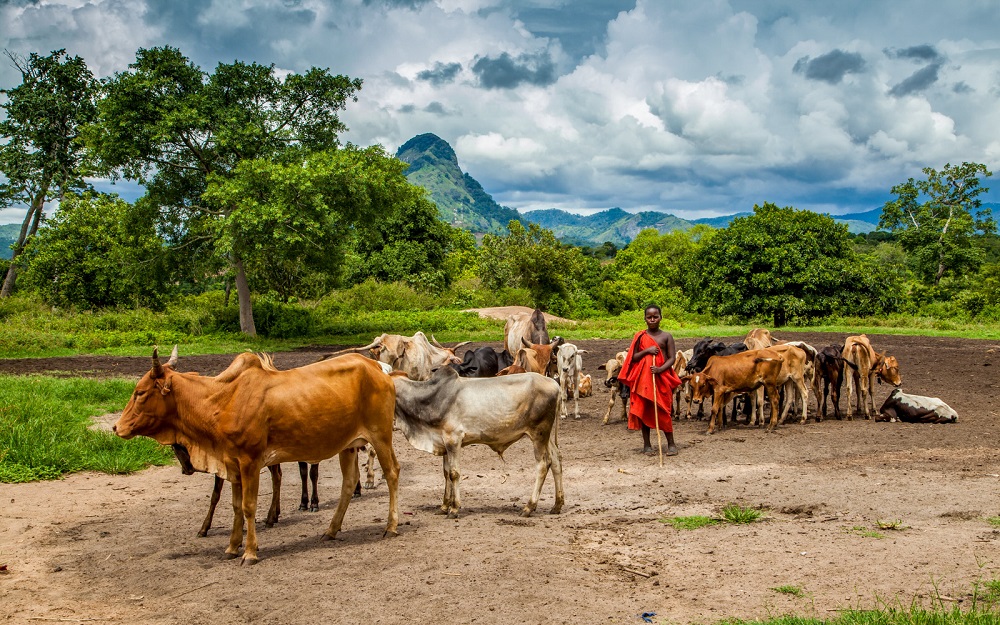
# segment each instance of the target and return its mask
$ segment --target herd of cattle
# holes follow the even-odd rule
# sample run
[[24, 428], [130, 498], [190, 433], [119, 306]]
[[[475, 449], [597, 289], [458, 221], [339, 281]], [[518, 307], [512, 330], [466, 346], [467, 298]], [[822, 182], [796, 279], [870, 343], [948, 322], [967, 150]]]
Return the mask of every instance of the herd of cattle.
[[[154, 348], [152, 368], [139, 382], [114, 430], [122, 438], [143, 435], [173, 447], [184, 473], [205, 472], [216, 475], [210, 510], [198, 535], [206, 535], [225, 480], [232, 482], [234, 519], [226, 554], [238, 557], [247, 525], [243, 562], [256, 563], [258, 544], [254, 525], [261, 469], [270, 468], [273, 492], [265, 524], [269, 527], [278, 520], [282, 462], [298, 461], [302, 483], [302, 509], [318, 509], [316, 483], [319, 461], [338, 455], [343, 476], [339, 503], [324, 538], [332, 539], [340, 529], [351, 497], [360, 490], [359, 451], [370, 450], [365, 487], [374, 487], [373, 457], [377, 457], [389, 490], [389, 513], [385, 534], [396, 534], [399, 466], [391, 442], [395, 427], [414, 448], [443, 457], [444, 493], [441, 512], [455, 517], [460, 509], [460, 453], [463, 446], [484, 443], [499, 454], [526, 435], [532, 441], [536, 463], [536, 482], [522, 514], [527, 517], [536, 509], [543, 483], [551, 469], [556, 492], [552, 513], [559, 513], [564, 503], [557, 429], [569, 398], [575, 399], [574, 416], [579, 417], [578, 398], [591, 392], [590, 376], [582, 374], [582, 350], [558, 337], [550, 340], [541, 311], [510, 316], [504, 328], [504, 350], [487, 347], [467, 351], [461, 359], [454, 352], [468, 342], [447, 348], [420, 332], [411, 337], [383, 334], [368, 345], [339, 352], [310, 365], [280, 372], [267, 355], [241, 354], [219, 375], [212, 377], [177, 371], [177, 348], [162, 365]], [[764, 392], [771, 406], [768, 432], [783, 422], [791, 410], [800, 405], [802, 423], [806, 420], [809, 388], [817, 400], [816, 420], [825, 418], [828, 393], [838, 420], [841, 383], [848, 384], [847, 418], [851, 420], [854, 406], [868, 418], [875, 412], [871, 389], [877, 378], [898, 387], [901, 381], [897, 359], [875, 351], [865, 335], [848, 337], [844, 344], [817, 349], [805, 343], [776, 341], [766, 329], [755, 329], [740, 343], [729, 345], [706, 338], [676, 357], [675, 367], [683, 383], [675, 392], [674, 416], [679, 419], [683, 400], [691, 419], [692, 404], [712, 400], [708, 433], [724, 426], [728, 403], [742, 397], [747, 424], [764, 423]], [[955, 412], [937, 399], [904, 394], [897, 387], [876, 415], [876, 419], [933, 422], [955, 422]], [[600, 367], [612, 392], [603, 421], [607, 425], [619, 390], [617, 376], [626, 355], [624, 351]], [[312, 499], [308, 499], [307, 478], [313, 481]]]

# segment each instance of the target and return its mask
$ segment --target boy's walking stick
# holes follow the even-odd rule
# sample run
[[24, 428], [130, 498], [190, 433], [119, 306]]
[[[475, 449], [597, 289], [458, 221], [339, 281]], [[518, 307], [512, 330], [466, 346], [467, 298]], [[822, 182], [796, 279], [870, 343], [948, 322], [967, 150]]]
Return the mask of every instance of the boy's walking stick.
[[654, 373], [652, 377], [653, 383], [653, 391], [654, 397], [653, 401], [654, 405], [654, 420], [656, 428], [659, 453], [659, 466], [663, 467], [662, 437], [658, 421], [658, 405], [657, 401], [658, 394], [656, 388], [656, 374]]

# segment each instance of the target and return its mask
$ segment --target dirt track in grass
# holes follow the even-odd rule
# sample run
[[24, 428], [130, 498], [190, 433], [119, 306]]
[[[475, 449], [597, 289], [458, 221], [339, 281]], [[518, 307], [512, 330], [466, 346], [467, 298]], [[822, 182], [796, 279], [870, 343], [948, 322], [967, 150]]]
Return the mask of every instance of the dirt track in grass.
[[[383, 482], [352, 503], [337, 542], [320, 542], [335, 506], [340, 479], [336, 461], [321, 464], [320, 513], [299, 512], [296, 470], [287, 464], [280, 524], [269, 530], [258, 520], [261, 563], [249, 568], [223, 558], [233, 511], [222, 504], [208, 538], [196, 538], [213, 482], [208, 475], [182, 476], [177, 466], [153, 468], [131, 476], [80, 474], [55, 482], [0, 486], [0, 606], [0, 622], [228, 623], [602, 623], [639, 622], [640, 612], [657, 612], [654, 622], [686, 623], [790, 613], [830, 617], [838, 607], [873, 607], [877, 602], [933, 593], [965, 601], [974, 580], [1000, 578], [1000, 532], [984, 519], [1000, 515], [1000, 406], [1000, 343], [928, 337], [871, 336], [874, 346], [900, 358], [904, 391], [941, 397], [960, 413], [955, 425], [917, 425], [831, 420], [803, 424], [786, 424], [772, 434], [741, 425], [708, 437], [705, 421], [675, 421], [680, 453], [659, 469], [656, 459], [640, 455], [641, 437], [621, 424], [600, 425], [610, 394], [598, 383], [594, 397], [580, 400], [580, 420], [564, 419], [559, 430], [567, 503], [562, 515], [547, 515], [554, 496], [550, 477], [535, 517], [517, 516], [532, 487], [533, 459], [526, 440], [512, 446], [502, 461], [486, 447], [467, 447], [462, 459], [463, 515], [456, 521], [435, 515], [443, 487], [440, 459], [412, 449], [399, 434], [401, 520], [399, 537], [382, 539], [388, 496]], [[52, 372], [136, 378], [149, 368], [149, 359], [81, 357], [37, 360], [0, 360], [0, 373]], [[677, 515], [716, 515], [729, 501], [765, 509], [765, 521], [749, 525], [718, 525], [691, 531], [679, 531], [659, 521]], [[587, 373], [626, 346], [627, 341], [579, 340]], [[230, 363], [232, 356], [182, 357], [179, 368], [213, 375]], [[279, 369], [305, 364], [336, 348], [326, 347], [274, 355]], [[797, 334], [793, 337], [820, 346], [843, 340], [843, 334]], [[877, 521], [900, 521], [906, 530], [878, 530]], [[772, 590], [782, 585], [801, 587], [804, 598]], [[877, 386], [876, 407], [891, 389]], [[265, 478], [260, 500], [271, 497]], [[694, 339], [682, 339], [678, 348], [692, 347]]]

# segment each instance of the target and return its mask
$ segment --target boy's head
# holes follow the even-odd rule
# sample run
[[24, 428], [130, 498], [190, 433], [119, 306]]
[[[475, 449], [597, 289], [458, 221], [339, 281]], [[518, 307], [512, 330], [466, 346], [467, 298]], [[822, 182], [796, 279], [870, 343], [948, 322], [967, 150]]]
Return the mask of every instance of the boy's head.
[[655, 304], [649, 304], [645, 309], [644, 317], [648, 327], [651, 329], [658, 328], [662, 315], [660, 307]]

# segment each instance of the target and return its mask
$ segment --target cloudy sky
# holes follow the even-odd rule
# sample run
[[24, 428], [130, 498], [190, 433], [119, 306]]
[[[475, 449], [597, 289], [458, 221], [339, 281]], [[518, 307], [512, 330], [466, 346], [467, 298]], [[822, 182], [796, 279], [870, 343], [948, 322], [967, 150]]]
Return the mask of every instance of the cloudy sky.
[[[125, 69], [139, 47], [174, 45], [205, 69], [237, 59], [275, 65], [276, 70], [298, 72], [317, 66], [365, 80], [360, 97], [343, 116], [351, 129], [345, 138], [363, 146], [378, 142], [391, 151], [416, 134], [434, 132], [454, 146], [462, 166], [501, 203], [523, 210], [554, 207], [582, 213], [617, 206], [630, 210], [662, 210], [690, 218], [744, 211], [763, 201], [839, 214], [881, 207], [892, 185], [921, 175], [920, 168], [974, 160], [1000, 171], [1000, 3], [995, 0], [841, 0], [835, 1], [765, 0], [0, 0], [0, 47], [21, 54], [64, 48], [83, 57], [99, 77]], [[17, 85], [18, 76], [8, 64], [0, 64], [0, 86]]]

